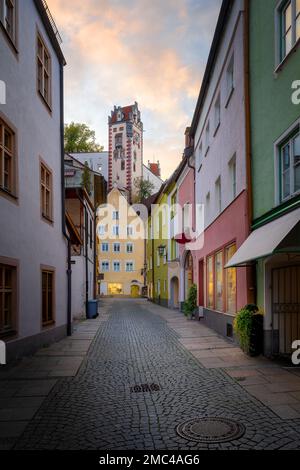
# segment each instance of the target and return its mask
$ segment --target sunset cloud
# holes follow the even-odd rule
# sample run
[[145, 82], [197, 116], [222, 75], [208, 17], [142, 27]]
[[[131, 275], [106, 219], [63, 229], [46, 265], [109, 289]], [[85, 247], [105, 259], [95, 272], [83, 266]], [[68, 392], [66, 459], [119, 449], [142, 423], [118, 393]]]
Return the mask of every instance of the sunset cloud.
[[68, 64], [65, 71], [66, 93], [66, 122], [73, 120], [86, 122], [95, 129], [99, 142], [107, 148], [107, 117], [114, 105], [126, 105], [135, 101], [139, 103], [145, 128], [145, 160], [160, 159], [164, 178], [168, 177], [181, 158], [184, 142], [183, 136], [185, 128], [191, 121], [220, 5], [221, 0], [85, 0], [47, 0], [64, 41], [63, 48]]

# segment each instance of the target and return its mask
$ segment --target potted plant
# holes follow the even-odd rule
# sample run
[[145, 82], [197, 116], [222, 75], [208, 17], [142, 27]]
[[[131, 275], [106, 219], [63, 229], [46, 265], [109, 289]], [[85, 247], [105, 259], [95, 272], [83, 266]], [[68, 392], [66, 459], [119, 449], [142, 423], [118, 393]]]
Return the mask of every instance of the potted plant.
[[260, 355], [263, 351], [263, 314], [261, 313], [256, 305], [248, 304], [238, 312], [237, 316], [234, 322], [234, 330], [239, 340], [242, 350], [247, 354], [251, 356], [256, 356]]
[[190, 316], [191, 319], [196, 316], [197, 306], [197, 286], [194, 284], [190, 287], [187, 300], [184, 302], [183, 309], [184, 312], [187, 317]]

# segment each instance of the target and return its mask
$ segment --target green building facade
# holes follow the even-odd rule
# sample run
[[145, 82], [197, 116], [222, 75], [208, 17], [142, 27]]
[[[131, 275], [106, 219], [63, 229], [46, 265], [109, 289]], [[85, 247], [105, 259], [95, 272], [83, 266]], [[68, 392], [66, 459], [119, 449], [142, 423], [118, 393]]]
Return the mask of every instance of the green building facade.
[[300, 225], [300, 105], [293, 100], [295, 81], [300, 79], [300, 0], [290, 0], [279, 2], [275, 0], [251, 0], [249, 4], [250, 10], [249, 14], [250, 114], [252, 191], [253, 198], [252, 245], [259, 253], [256, 258], [256, 269], [257, 279], [256, 294], [258, 306], [265, 312], [264, 340], [266, 355], [290, 354], [292, 350], [292, 342], [300, 337]]

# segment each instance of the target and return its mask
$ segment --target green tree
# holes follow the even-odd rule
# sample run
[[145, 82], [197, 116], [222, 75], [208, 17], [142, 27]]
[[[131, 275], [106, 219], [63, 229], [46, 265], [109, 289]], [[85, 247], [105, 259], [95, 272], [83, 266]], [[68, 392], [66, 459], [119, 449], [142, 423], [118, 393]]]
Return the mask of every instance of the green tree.
[[82, 173], [81, 186], [86, 189], [87, 192], [90, 196], [91, 192], [91, 174], [88, 162], [85, 162], [85, 167]]
[[155, 188], [152, 182], [145, 180], [141, 177], [139, 178], [135, 178], [134, 183], [135, 193], [134, 198], [134, 202], [137, 203], [141, 203], [146, 199], [150, 197], [153, 193]]
[[65, 125], [64, 135], [64, 139], [65, 151], [68, 153], [91, 152], [99, 152], [103, 151], [103, 146], [101, 146], [96, 143], [95, 132], [89, 128], [86, 124], [80, 123], [76, 123], [72, 122]]

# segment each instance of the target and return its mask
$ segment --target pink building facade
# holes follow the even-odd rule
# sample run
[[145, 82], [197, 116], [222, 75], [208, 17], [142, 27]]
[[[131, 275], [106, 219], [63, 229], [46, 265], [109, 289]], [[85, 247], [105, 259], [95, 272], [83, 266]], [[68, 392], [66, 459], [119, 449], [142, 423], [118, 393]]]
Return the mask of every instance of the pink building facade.
[[[203, 216], [203, 247], [191, 251], [192, 261], [193, 281], [198, 285], [198, 294], [199, 312], [207, 324], [224, 336], [233, 337], [233, 321], [238, 310], [252, 301], [254, 292], [249, 268], [226, 269], [226, 265], [235, 252], [243, 243], [249, 234], [249, 199], [247, 167], [246, 116], [245, 46], [244, 42], [245, 21], [244, 0], [223, 3], [214, 39], [193, 120], [190, 133], [194, 142], [195, 174], [195, 212], [197, 217]], [[191, 256], [187, 252], [183, 260]]]

